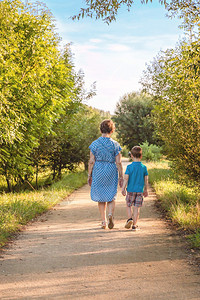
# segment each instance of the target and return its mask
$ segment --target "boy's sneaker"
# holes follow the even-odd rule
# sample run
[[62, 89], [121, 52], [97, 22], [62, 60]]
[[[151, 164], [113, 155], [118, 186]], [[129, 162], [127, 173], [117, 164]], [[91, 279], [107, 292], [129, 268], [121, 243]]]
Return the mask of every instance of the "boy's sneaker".
[[125, 228], [129, 229], [132, 225], [133, 223], [133, 219], [131, 218], [129, 219], [128, 219], [125, 225]]
[[139, 230], [138, 225], [133, 225], [132, 228], [133, 231]]
[[110, 213], [110, 215], [108, 215], [108, 228], [111, 229], [114, 227], [113, 217]]

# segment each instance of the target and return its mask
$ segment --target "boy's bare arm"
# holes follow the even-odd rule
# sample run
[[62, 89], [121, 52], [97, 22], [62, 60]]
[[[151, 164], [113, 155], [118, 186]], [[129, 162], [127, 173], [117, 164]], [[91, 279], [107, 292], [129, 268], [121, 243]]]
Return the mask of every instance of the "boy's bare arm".
[[148, 188], [148, 176], [149, 175], [145, 176], [145, 181], [144, 190], [143, 194], [145, 198], [146, 197], [148, 196], [147, 186]]
[[122, 195], [125, 196], [126, 194], [126, 187], [128, 182], [129, 176], [130, 175], [125, 174], [124, 176], [124, 180], [122, 188]]

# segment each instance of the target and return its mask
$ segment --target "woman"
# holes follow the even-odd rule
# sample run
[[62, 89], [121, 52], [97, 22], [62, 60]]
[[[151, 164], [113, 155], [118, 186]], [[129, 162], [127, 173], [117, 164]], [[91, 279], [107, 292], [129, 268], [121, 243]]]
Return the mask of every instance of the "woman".
[[110, 138], [115, 128], [112, 120], [106, 119], [100, 125], [100, 129], [102, 136], [96, 140], [89, 146], [90, 152], [90, 157], [88, 171], [88, 183], [91, 187], [91, 200], [98, 202], [98, 205], [102, 221], [101, 229], [106, 229], [106, 206], [108, 206], [108, 228], [111, 229], [114, 227], [113, 217], [114, 213], [116, 194], [117, 196], [118, 176], [119, 171], [119, 181], [120, 187], [122, 187], [123, 181], [123, 171], [121, 161], [121, 148], [119, 144], [115, 141]]

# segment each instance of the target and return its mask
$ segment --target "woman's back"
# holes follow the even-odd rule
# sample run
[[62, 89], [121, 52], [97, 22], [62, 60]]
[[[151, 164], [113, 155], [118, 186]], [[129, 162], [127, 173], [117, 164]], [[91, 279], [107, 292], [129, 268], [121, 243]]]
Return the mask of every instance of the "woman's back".
[[121, 148], [120, 147], [118, 143], [110, 138], [106, 137], [100, 137], [91, 144], [90, 149], [94, 155], [95, 157], [95, 161], [102, 161], [106, 162], [115, 163], [115, 158], [118, 153], [119, 153]]
[[121, 149], [120, 145], [115, 141], [108, 137], [100, 137], [92, 143], [89, 147], [95, 158], [95, 163], [93, 169], [92, 175], [91, 196], [92, 200], [100, 202], [104, 202], [111, 201], [115, 198], [117, 193], [118, 177], [118, 172], [117, 167], [115, 163], [115, 157], [120, 153]]

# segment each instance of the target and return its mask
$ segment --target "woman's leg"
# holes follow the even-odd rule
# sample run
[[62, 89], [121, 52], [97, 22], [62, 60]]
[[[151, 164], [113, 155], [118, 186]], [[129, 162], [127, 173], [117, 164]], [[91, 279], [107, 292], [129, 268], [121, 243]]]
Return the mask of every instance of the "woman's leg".
[[112, 215], [113, 216], [114, 215], [115, 205], [115, 200], [112, 201], [107, 203], [108, 209], [108, 215]]
[[110, 202], [108, 202], [107, 206], [108, 204], [108, 228], [111, 229], [114, 227], [113, 217], [114, 213], [115, 206], [115, 202], [114, 200]]
[[106, 222], [106, 202], [98, 202], [98, 205], [101, 217], [102, 222]]

